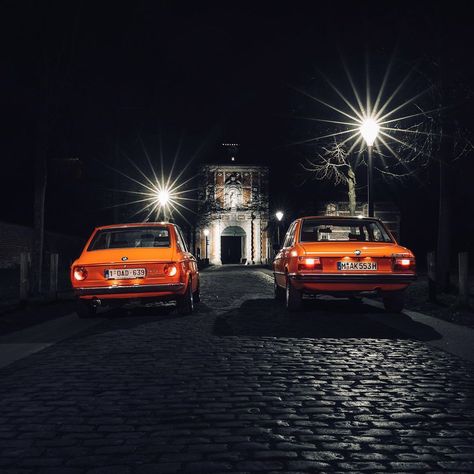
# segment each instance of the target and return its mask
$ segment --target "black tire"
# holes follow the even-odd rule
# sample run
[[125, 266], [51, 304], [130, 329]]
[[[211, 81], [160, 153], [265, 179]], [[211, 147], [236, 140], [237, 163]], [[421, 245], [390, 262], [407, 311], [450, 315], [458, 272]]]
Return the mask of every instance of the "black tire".
[[193, 313], [194, 307], [194, 296], [192, 290], [192, 281], [190, 277], [185, 293], [177, 299], [177, 310], [180, 315], [189, 315]]
[[82, 301], [78, 301], [76, 308], [76, 312], [79, 318], [84, 319], [91, 318], [97, 315], [97, 306], [93, 305], [93, 304]]
[[302, 306], [302, 296], [301, 291], [295, 289], [291, 282], [291, 279], [287, 277], [286, 282], [285, 303], [287, 310], [291, 312], [295, 312], [300, 310]]
[[196, 290], [193, 295], [193, 300], [195, 304], [197, 304], [201, 302], [200, 293], [200, 285], [198, 280], [198, 285]]
[[397, 292], [393, 292], [384, 294], [382, 298], [384, 306], [386, 311], [394, 313], [399, 313], [403, 311], [405, 300], [404, 296], [405, 296], [403, 292]]
[[274, 279], [274, 298], [278, 301], [282, 301], [284, 296], [284, 290], [280, 287], [277, 284], [275, 276]]

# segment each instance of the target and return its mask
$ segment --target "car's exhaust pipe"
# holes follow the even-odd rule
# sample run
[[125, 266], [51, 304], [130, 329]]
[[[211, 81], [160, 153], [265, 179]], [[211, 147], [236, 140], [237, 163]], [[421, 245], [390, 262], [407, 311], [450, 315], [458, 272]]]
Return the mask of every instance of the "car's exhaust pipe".
[[96, 297], [95, 296], [92, 300], [92, 305], [95, 307], [100, 307], [102, 303], [100, 299]]

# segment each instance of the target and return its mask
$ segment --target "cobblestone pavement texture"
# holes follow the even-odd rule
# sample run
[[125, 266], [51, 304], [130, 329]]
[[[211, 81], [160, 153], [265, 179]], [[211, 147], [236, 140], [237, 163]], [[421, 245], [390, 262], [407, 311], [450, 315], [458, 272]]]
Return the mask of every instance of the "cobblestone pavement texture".
[[197, 313], [183, 318], [153, 307], [110, 311], [100, 325], [0, 370], [0, 473], [86, 473], [251, 472], [474, 472], [474, 438], [473, 365], [427, 345], [423, 342], [438, 336], [428, 327], [418, 327], [416, 340], [372, 320], [365, 316], [381, 310], [352, 302], [309, 302], [301, 315], [289, 316], [273, 298], [270, 276], [257, 268], [226, 267], [202, 272], [203, 303]]

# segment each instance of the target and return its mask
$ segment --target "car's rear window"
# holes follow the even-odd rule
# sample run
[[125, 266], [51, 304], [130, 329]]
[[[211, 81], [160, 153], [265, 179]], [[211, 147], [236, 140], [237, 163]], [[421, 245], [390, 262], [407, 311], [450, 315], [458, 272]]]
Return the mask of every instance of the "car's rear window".
[[302, 225], [300, 235], [300, 242], [323, 242], [327, 241], [346, 242], [352, 241], [367, 242], [393, 242], [386, 230], [379, 222], [360, 219], [349, 220], [349, 219], [340, 220], [332, 219], [304, 219]]
[[154, 227], [139, 227], [102, 229], [97, 232], [89, 246], [87, 251], [121, 248], [145, 248], [170, 247], [170, 237], [168, 227], [152, 226]]

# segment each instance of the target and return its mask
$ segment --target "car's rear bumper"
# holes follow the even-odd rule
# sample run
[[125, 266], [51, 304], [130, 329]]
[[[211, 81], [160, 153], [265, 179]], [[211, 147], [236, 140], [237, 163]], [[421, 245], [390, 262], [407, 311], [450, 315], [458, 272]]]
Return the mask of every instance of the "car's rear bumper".
[[290, 273], [289, 276], [293, 281], [304, 283], [327, 283], [344, 285], [345, 284], [371, 284], [375, 285], [396, 284], [409, 284], [416, 280], [416, 274], [397, 274], [393, 273], [387, 274], [359, 274], [337, 273], [326, 273], [312, 274]]
[[80, 297], [85, 296], [94, 296], [98, 298], [106, 298], [112, 296], [136, 295], [140, 294], [145, 297], [148, 294], [160, 294], [167, 295], [175, 293], [176, 294], [181, 294], [185, 287], [185, 283], [168, 283], [170, 284], [147, 285], [116, 285], [96, 287], [90, 287], [74, 288], [75, 295]]

